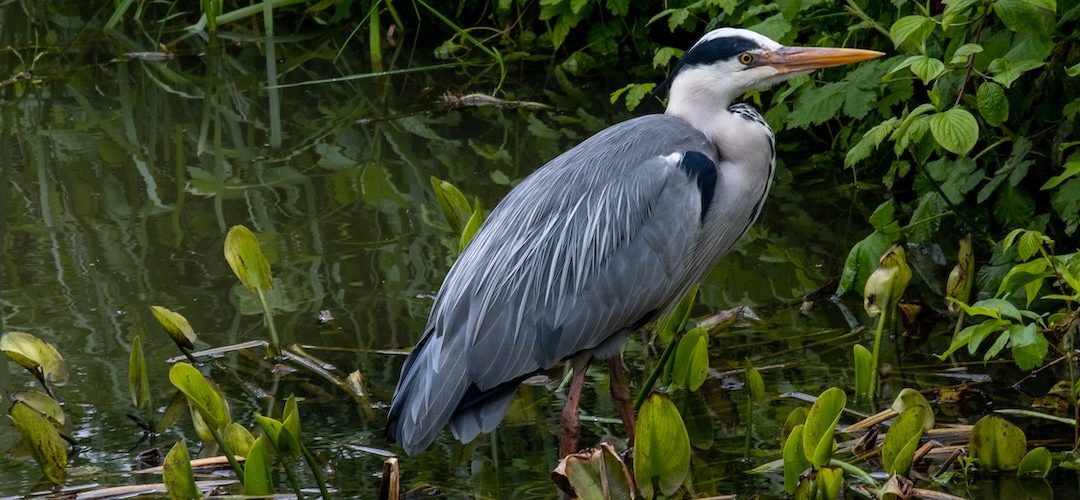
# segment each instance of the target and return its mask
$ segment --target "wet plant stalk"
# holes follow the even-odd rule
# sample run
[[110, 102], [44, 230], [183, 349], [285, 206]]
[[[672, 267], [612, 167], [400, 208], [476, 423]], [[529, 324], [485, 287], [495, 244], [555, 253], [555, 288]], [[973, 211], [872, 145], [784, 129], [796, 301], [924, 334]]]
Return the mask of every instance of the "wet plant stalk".
[[[292, 468], [285, 461], [282, 456], [281, 464], [284, 470], [291, 489], [294, 491], [298, 499], [304, 498], [300, 485]], [[323, 498], [329, 498], [324, 494]]]
[[279, 339], [270, 309], [263, 290], [260, 288], [255, 288], [260, 301], [261, 306], [263, 310], [265, 320], [270, 331], [272, 341], [269, 350], [270, 356], [277, 356], [280, 343]]
[[328, 491], [325, 481], [316, 461], [306, 446], [300, 441], [300, 448], [304, 456], [305, 460], [308, 464], [317, 482], [322, 498], [327, 499], [331, 498]]
[[753, 425], [754, 398], [752, 392], [747, 400], [748, 406], [746, 416], [746, 429], [744, 445], [744, 459], [750, 459], [751, 439]]
[[877, 398], [879, 394], [879, 358], [880, 348], [884, 326], [893, 316], [891, 307], [886, 307], [882, 312], [877, 325], [872, 352], [872, 359], [869, 388], [870, 396], [872, 400]]
[[678, 338], [671, 341], [665, 350], [660, 360], [651, 373], [645, 383], [640, 390], [638, 395], [635, 399], [633, 407], [635, 412], [639, 411], [644, 401], [663, 372], [665, 366], [670, 358], [673, 354], [678, 343]]
[[243, 470], [237, 461], [233, 453], [226, 446], [224, 439], [219, 430], [214, 428], [212, 425], [208, 425], [210, 431], [218, 445], [227, 459], [237, 478], [241, 484], [244, 482], [244, 475]]

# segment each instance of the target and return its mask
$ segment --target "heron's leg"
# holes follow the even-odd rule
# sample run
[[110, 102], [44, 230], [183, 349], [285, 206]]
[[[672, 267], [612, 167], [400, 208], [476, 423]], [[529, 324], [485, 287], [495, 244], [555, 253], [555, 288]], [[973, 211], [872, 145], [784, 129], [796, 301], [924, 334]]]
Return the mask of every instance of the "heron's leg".
[[580, 434], [579, 407], [586, 372], [590, 358], [590, 354], [582, 353], [572, 359], [571, 365], [573, 372], [571, 383], [567, 393], [566, 401], [561, 418], [560, 451], [562, 456], [566, 456], [576, 451], [576, 441]]
[[623, 423], [627, 433], [627, 439], [631, 442], [634, 438], [636, 430], [636, 423], [626, 375], [621, 355], [618, 354], [609, 359], [610, 391], [616, 411]]

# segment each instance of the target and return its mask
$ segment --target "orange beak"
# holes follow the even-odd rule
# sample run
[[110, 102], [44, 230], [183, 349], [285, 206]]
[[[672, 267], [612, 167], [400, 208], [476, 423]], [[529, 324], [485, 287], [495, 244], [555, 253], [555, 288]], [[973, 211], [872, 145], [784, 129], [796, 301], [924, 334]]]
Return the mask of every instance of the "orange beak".
[[886, 55], [882, 52], [860, 49], [838, 48], [804, 47], [782, 47], [767, 57], [763, 64], [776, 68], [779, 74], [810, 71], [818, 69], [845, 65], [877, 58]]

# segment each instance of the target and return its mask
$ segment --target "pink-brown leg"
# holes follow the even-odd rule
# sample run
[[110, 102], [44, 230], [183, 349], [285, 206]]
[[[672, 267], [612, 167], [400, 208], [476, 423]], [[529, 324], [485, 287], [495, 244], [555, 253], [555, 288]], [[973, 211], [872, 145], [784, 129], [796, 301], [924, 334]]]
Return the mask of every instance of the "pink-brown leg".
[[609, 359], [610, 387], [610, 391], [615, 409], [619, 417], [623, 421], [627, 434], [627, 438], [630, 443], [634, 438], [636, 430], [636, 423], [625, 370], [623, 366], [621, 355], [617, 355]]
[[579, 406], [590, 355], [586, 354], [581, 354], [572, 359], [572, 366], [573, 374], [561, 418], [560, 448], [561, 456], [566, 456], [576, 451], [576, 443], [580, 433]]

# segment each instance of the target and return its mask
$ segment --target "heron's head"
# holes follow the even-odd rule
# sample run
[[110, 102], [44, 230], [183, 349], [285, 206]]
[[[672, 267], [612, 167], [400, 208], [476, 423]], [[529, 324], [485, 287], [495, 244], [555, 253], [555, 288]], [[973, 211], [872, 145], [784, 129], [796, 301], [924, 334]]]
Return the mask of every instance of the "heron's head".
[[805, 47], [786, 47], [765, 36], [749, 30], [725, 27], [713, 30], [705, 35], [684, 54], [665, 83], [669, 90], [671, 105], [684, 101], [693, 106], [709, 105], [726, 107], [732, 100], [749, 91], [768, 87], [796, 76], [809, 73], [817, 69], [838, 66], [876, 58], [884, 54], [880, 52], [860, 49]]

